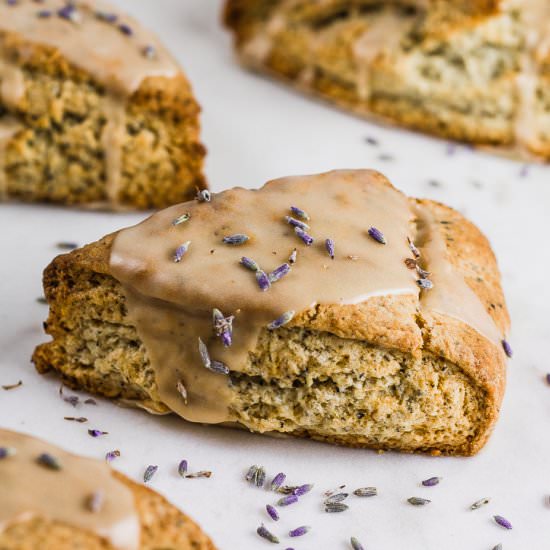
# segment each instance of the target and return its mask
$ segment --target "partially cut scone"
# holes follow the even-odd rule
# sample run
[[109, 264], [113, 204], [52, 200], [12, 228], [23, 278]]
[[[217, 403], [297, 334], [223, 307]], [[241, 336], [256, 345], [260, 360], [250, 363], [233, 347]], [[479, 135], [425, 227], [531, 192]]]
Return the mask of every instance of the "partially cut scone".
[[550, 107], [544, 59], [548, 56], [550, 41], [550, 4], [545, 0], [482, 0], [458, 2], [453, 0], [328, 0], [313, 2], [306, 0], [226, 0], [225, 22], [235, 35], [235, 43], [240, 57], [245, 65], [283, 78], [300, 88], [317, 94], [359, 114], [381, 116], [385, 120], [445, 137], [479, 144], [498, 145], [513, 153], [532, 153], [546, 159], [550, 158]]
[[39, 372], [58, 371], [68, 385], [130, 402], [156, 413], [174, 412], [194, 422], [238, 424], [254, 432], [276, 432], [352, 446], [465, 455], [476, 453], [486, 441], [498, 416], [505, 385], [505, 356], [502, 345], [509, 323], [496, 262], [489, 245], [479, 230], [454, 210], [434, 202], [407, 198], [376, 171], [353, 170], [273, 180], [257, 191], [237, 188], [165, 209], [140, 224], [55, 259], [45, 271], [44, 286], [51, 313], [44, 327], [54, 340], [38, 347], [33, 359]]
[[156, 37], [137, 22], [106, 3], [97, 1], [19, 0], [0, 3], [0, 200], [40, 201], [114, 209], [123, 208], [160, 208], [186, 200], [206, 186], [202, 171], [205, 150], [199, 140], [199, 108], [188, 81], [177, 63]]
[[214, 545], [197, 524], [158, 494], [113, 470], [104, 462], [74, 455], [44, 441], [16, 432], [0, 429], [0, 485], [2, 489], [2, 504], [0, 508], [0, 549], [6, 550], [154, 550], [159, 548], [174, 550], [215, 550]]

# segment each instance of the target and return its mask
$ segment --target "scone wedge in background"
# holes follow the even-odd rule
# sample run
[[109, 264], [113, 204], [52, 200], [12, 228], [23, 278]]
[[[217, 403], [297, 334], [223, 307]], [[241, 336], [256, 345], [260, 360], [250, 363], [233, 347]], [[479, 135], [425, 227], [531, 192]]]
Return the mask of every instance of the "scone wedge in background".
[[154, 491], [129, 479], [102, 461], [77, 456], [39, 439], [16, 432], [0, 429], [0, 484], [2, 488], [2, 504], [0, 508], [0, 549], [8, 550], [150, 550], [162, 548], [168, 550], [215, 550], [214, 545], [197, 524]]
[[498, 147], [509, 154], [550, 159], [550, 109], [548, 99], [548, 58], [550, 39], [550, 4], [544, 0], [525, 2], [518, 0], [481, 0], [459, 2], [444, 0], [399, 0], [382, 2], [370, 0], [330, 0], [319, 2], [304, 0], [226, 0], [225, 23], [233, 31], [238, 55], [246, 66], [283, 78], [298, 88], [318, 95], [347, 109], [447, 138]]
[[156, 38], [136, 21], [103, 2], [89, 1], [66, 2], [62, 0], [0, 2], [0, 198], [36, 202], [40, 201], [105, 208], [159, 208], [188, 199], [205, 186], [202, 169], [205, 150], [199, 140], [199, 108], [188, 82], [177, 63]]
[[54, 339], [36, 348], [33, 360], [39, 372], [57, 371], [67, 385], [132, 403], [156, 413], [174, 412], [193, 422], [237, 424], [257, 433], [277, 432], [350, 446], [463, 455], [473, 455], [484, 445], [497, 419], [505, 385], [505, 354], [502, 347], [509, 324], [496, 261], [485, 236], [459, 213], [439, 203], [405, 197], [377, 171], [345, 170], [271, 181], [259, 190], [232, 189], [213, 195], [211, 201], [191, 201], [165, 209], [138, 225], [56, 258], [44, 272], [44, 291], [51, 310], [44, 329]]

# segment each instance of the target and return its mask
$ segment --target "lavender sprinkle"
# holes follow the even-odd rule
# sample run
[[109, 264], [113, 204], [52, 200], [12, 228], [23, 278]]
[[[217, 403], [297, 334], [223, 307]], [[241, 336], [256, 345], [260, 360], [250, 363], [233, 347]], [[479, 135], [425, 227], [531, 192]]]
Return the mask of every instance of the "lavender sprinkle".
[[78, 396], [66, 396], [68, 397], [63, 397], [63, 400], [67, 403], [74, 407], [75, 407], [79, 404], [79, 400], [80, 401]]
[[148, 59], [155, 59], [156, 57], [156, 52], [157, 54], [155, 47], [152, 45], [145, 45], [147, 46], [143, 47], [142, 52], [143, 56], [147, 58]]
[[296, 488], [293, 492], [294, 495], [298, 496], [302, 496], [311, 491], [313, 487], [313, 484], [305, 484]]
[[213, 475], [211, 471], [198, 471], [200, 472], [191, 473], [186, 475], [185, 478], [188, 479], [209, 478]]
[[209, 369], [213, 372], [221, 374], [228, 375], [230, 371], [229, 367], [222, 362], [216, 360], [212, 360]]
[[419, 287], [424, 290], [430, 290], [433, 288], [433, 284], [431, 280], [425, 278], [421, 278], [416, 281], [416, 282]]
[[261, 526], [257, 528], [257, 534], [261, 537], [273, 543], [279, 543], [279, 539], [269, 531], [266, 528], [263, 523]]
[[133, 34], [133, 30], [129, 25], [125, 23], [122, 23], [118, 25], [118, 29], [124, 34], [128, 36], [132, 36]]
[[106, 453], [105, 458], [105, 460], [109, 463], [116, 459], [116, 458], [120, 457], [121, 454], [119, 450], [114, 450]]
[[308, 221], [310, 220], [310, 216], [304, 211], [298, 207], [294, 206], [291, 206], [290, 209], [293, 214], [303, 220]]
[[276, 509], [271, 505], [267, 504], [266, 506], [266, 510], [268, 514], [274, 521], [278, 521], [280, 518], [278, 513]]
[[146, 469], [144, 473], [143, 478], [144, 482], [147, 483], [150, 481], [157, 471], [159, 466], [155, 465], [149, 465]]
[[268, 330], [275, 330], [285, 325], [291, 321], [295, 315], [295, 311], [290, 310], [284, 313], [278, 318], [267, 325]]
[[548, 384], [550, 384], [550, 373], [547, 373], [545, 378], [546, 378], [547, 385]]
[[260, 466], [261, 467], [258, 467], [253, 477], [253, 483], [258, 487], [263, 487], [264, 483], [265, 483], [266, 473], [264, 468]]
[[183, 460], [179, 463], [178, 468], [178, 473], [181, 477], [185, 477], [187, 473], [188, 469], [188, 464], [187, 460]]
[[185, 213], [179, 216], [172, 221], [172, 225], [175, 226], [177, 226], [189, 220], [191, 216], [190, 215], [188, 212]]
[[290, 486], [286, 485], [281, 487], [276, 491], [279, 493], [289, 495], [294, 493], [294, 491], [299, 487], [297, 486]]
[[494, 546], [492, 550], [502, 550], [503, 547], [501, 543], [500, 543], [495, 546]]
[[428, 499], [417, 497], [411, 497], [407, 500], [411, 505], [416, 506], [423, 506], [429, 504], [431, 501]]
[[96, 513], [100, 512], [103, 506], [104, 502], [104, 494], [100, 491], [96, 491], [86, 497], [85, 504], [86, 509], [92, 513]]
[[75, 6], [71, 4], [68, 4], [58, 10], [57, 14], [60, 18], [65, 19], [74, 23], [79, 23], [81, 20], [81, 14], [77, 11]]
[[288, 261], [288, 263], [292, 265], [293, 264], [296, 262], [297, 258], [297, 249], [295, 248], [290, 255]]
[[17, 452], [15, 448], [9, 447], [0, 447], [0, 460], [3, 459], [16, 455]]
[[187, 252], [191, 243], [191, 241], [186, 241], [186, 242], [179, 246], [176, 250], [173, 259], [175, 263], [179, 263]]
[[96, 429], [88, 429], [88, 434], [92, 437], [96, 438], [108, 434], [108, 432]]
[[349, 493], [337, 493], [330, 496], [325, 499], [324, 503], [327, 504], [335, 503], [344, 501], [349, 495]]
[[270, 288], [271, 284], [269, 277], [263, 270], [259, 270], [255, 272], [256, 278], [256, 279], [261, 291], [266, 291]]
[[428, 487], [430, 487], [435, 486], [439, 484], [442, 478], [440, 477], [431, 477], [421, 482], [423, 486]]
[[293, 494], [291, 494], [282, 498], [277, 501], [277, 505], [282, 507], [284, 506], [288, 506], [295, 503], [299, 500], [297, 495]]
[[200, 191], [197, 194], [196, 199], [199, 203], [206, 202], [210, 202], [211, 200], [211, 192], [205, 189]]
[[96, 11], [95, 14], [96, 18], [102, 21], [109, 23], [114, 23], [118, 20], [118, 16], [116, 14], [108, 12], [100, 11]]
[[13, 384], [9, 384], [3, 385], [1, 386], [3, 390], [8, 391], [15, 389], [22, 386], [23, 384], [22, 380], [17, 381], [19, 382]]
[[374, 227], [370, 227], [368, 231], [368, 235], [374, 240], [383, 245], [387, 244], [385, 237], [381, 231]]
[[233, 234], [235, 235], [226, 236], [222, 239], [222, 243], [234, 246], [239, 246], [245, 243], [249, 240], [249, 237], [245, 234]]
[[77, 417], [65, 416], [64, 419], [68, 421], [73, 421], [79, 423], [85, 423], [89, 420], [85, 417]]
[[419, 251], [410, 237], [407, 237], [408, 244], [411, 251], [413, 255], [416, 259], [419, 259], [420, 257], [421, 256]]
[[298, 537], [302, 536], [306, 534], [311, 530], [311, 526], [301, 526], [296, 528], [289, 531], [289, 536], [292, 537]]
[[273, 491], [277, 491], [282, 485], [286, 479], [286, 475], [284, 473], [280, 472], [275, 476], [271, 482], [270, 486]]
[[215, 308], [213, 310], [213, 325], [215, 333], [221, 340], [224, 347], [230, 347], [232, 344], [232, 323], [234, 319], [234, 316], [225, 317], [219, 309]]
[[377, 488], [375, 487], [365, 487], [363, 488], [359, 488], [354, 491], [353, 494], [359, 497], [369, 497], [376, 496], [377, 494]]
[[39, 10], [36, 15], [38, 18], [47, 19], [45, 18], [50, 18], [53, 14], [54, 13], [50, 10]]
[[499, 515], [494, 515], [496, 516], [493, 516], [494, 521], [500, 526], [508, 530], [512, 530], [512, 525], [509, 520]]
[[327, 513], [340, 513], [346, 511], [349, 507], [349, 506], [341, 502], [338, 502], [334, 503], [325, 503], [325, 506], [324, 511]]
[[181, 396], [184, 402], [184, 404], [187, 404], [188, 400], [188, 395], [187, 390], [182, 380], [178, 380], [176, 384], [176, 389]]
[[278, 267], [268, 275], [271, 284], [278, 281], [290, 272], [291, 268], [289, 264], [285, 263]]
[[252, 465], [248, 470], [245, 476], [245, 480], [249, 482], [251, 482], [259, 466], [255, 465]]
[[350, 542], [351, 546], [353, 550], [364, 550], [364, 546], [360, 543], [358, 539], [354, 537], [351, 537]]
[[476, 510], [489, 503], [490, 501], [490, 499], [486, 497], [475, 502], [470, 506], [470, 510]]
[[300, 228], [298, 227], [294, 227], [295, 234], [303, 241], [306, 246], [310, 246], [314, 243], [314, 238], [312, 237]]
[[241, 265], [242, 265], [248, 269], [255, 272], [260, 271], [260, 268], [259, 264], [252, 259], [247, 257], [242, 257], [240, 261]]
[[335, 254], [335, 243], [333, 239], [329, 238], [325, 240], [325, 247], [328, 254], [331, 259], [334, 260]]
[[510, 345], [506, 340], [502, 340], [502, 346], [505, 353], [508, 358], [512, 358], [513, 356], [513, 351]]
[[37, 458], [37, 463], [49, 469], [53, 470], [58, 471], [62, 469], [61, 465], [57, 458], [47, 453], [41, 453]]
[[309, 230], [310, 226], [304, 222], [301, 221], [289, 216], [285, 216], [285, 219], [288, 224], [294, 227], [297, 227], [305, 231]]

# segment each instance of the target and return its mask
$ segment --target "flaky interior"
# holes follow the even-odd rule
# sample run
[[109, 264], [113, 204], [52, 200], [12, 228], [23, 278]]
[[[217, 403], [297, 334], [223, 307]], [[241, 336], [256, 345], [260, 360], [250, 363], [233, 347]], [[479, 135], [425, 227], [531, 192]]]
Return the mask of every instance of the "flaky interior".
[[[432, 451], [468, 454], [472, 442], [484, 424], [484, 391], [456, 366], [427, 352], [418, 358], [406, 353], [375, 347], [366, 342], [341, 338], [329, 333], [296, 328], [264, 331], [242, 372], [232, 372], [230, 376], [233, 392], [231, 411], [234, 420], [251, 430], [261, 432], [279, 432], [310, 437], [348, 445], [407, 451]], [[158, 395], [153, 370], [147, 357], [147, 352], [127, 316], [121, 287], [112, 277], [75, 266], [57, 271], [55, 261], [49, 268], [47, 289], [51, 311], [46, 330], [55, 340], [38, 347], [33, 360], [40, 372], [52, 368], [60, 372], [66, 383], [97, 393], [134, 402], [154, 412], [168, 412]]]

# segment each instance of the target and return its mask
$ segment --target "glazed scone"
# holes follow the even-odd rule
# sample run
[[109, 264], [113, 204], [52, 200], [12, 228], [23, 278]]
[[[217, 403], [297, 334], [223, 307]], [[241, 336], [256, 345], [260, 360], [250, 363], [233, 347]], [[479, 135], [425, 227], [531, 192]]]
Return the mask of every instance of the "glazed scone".
[[213, 543], [193, 521], [158, 494], [146, 487], [135, 483], [122, 474], [113, 470], [104, 462], [74, 455], [34, 437], [0, 428], [0, 484], [2, 488], [2, 504], [0, 508], [0, 549], [5, 550], [156, 550], [215, 550]]
[[470, 2], [415, 0], [386, 1], [362, 0], [325, 0], [313, 2], [306, 0], [227, 0], [224, 21], [234, 33], [236, 47], [244, 65], [281, 77], [302, 89], [317, 94], [359, 114], [380, 116], [385, 120], [448, 138], [500, 147], [514, 154], [533, 154], [550, 159], [550, 105], [548, 101], [547, 70], [542, 60], [548, 56], [550, 41], [550, 4], [544, 0], [487, 0]]
[[0, 2], [0, 200], [40, 201], [114, 209], [123, 208], [160, 208], [189, 199], [206, 185], [202, 172], [205, 150], [199, 140], [199, 107], [194, 98], [190, 85], [177, 63], [156, 38], [136, 21], [103, 2], [92, 0], [69, 2], [61, 0]]
[[156, 413], [175, 412], [190, 422], [237, 424], [260, 433], [276, 432], [357, 447], [471, 455], [486, 442], [498, 415], [505, 384], [505, 358], [502, 345], [509, 323], [494, 255], [478, 229], [456, 212], [438, 203], [407, 198], [376, 171], [353, 170], [273, 180], [259, 190], [233, 189], [212, 196], [211, 202], [190, 201], [161, 211], [142, 223], [55, 259], [45, 271], [43, 288], [51, 310], [44, 328], [54, 339], [36, 349], [33, 360], [39, 372], [57, 371], [70, 386], [130, 402]]

